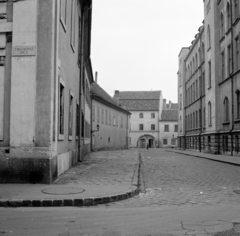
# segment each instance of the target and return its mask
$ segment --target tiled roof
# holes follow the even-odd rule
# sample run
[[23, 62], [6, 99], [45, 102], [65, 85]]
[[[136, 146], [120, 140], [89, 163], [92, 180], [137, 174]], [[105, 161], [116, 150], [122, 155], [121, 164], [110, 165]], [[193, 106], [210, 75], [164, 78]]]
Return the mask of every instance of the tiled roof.
[[[178, 103], [171, 103], [171, 108], [170, 109], [173, 110], [177, 110], [179, 108]], [[169, 109], [169, 105], [170, 104], [166, 104], [166, 108]]]
[[120, 100], [120, 103], [123, 108], [129, 111], [158, 111], [159, 109], [159, 100]]
[[149, 100], [153, 99], [157, 99], [157, 101], [160, 97], [161, 90], [160, 92], [160, 90], [158, 91], [119, 91], [119, 96], [120, 100], [125, 99], [130, 100], [128, 99], [133, 100], [131, 99], [135, 100], [142, 99], [146, 100], [151, 99]]
[[161, 120], [168, 121], [177, 121], [178, 119], [178, 110], [168, 109], [163, 109], [162, 112], [161, 116]]
[[95, 82], [94, 81], [91, 85], [91, 92], [104, 100], [114, 105], [120, 107], [117, 104], [110, 95]]

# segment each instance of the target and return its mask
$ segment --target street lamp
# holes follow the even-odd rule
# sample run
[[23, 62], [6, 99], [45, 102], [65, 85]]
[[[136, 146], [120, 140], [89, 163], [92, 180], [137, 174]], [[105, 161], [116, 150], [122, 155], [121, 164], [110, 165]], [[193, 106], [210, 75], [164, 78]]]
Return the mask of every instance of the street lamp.
[[99, 124], [97, 124], [96, 129], [97, 130], [92, 130], [91, 133], [98, 132], [100, 128]]

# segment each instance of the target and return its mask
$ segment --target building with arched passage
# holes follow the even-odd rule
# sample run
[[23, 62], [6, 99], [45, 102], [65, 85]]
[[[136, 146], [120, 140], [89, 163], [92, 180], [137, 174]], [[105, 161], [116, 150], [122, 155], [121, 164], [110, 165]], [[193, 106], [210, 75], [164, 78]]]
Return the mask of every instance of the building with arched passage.
[[116, 102], [131, 113], [130, 120], [129, 125], [130, 123], [129, 132], [129, 147], [133, 147], [144, 148], [151, 147], [149, 148], [159, 147], [159, 120], [162, 108], [163, 101], [162, 97], [162, 93], [160, 90], [156, 91], [120, 91], [116, 90], [114, 96]]

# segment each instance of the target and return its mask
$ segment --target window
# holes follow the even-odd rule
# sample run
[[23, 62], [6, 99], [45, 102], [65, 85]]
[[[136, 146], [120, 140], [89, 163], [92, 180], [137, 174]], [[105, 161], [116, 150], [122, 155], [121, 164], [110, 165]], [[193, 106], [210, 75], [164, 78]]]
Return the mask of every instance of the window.
[[182, 110], [182, 95], [181, 93], [179, 98], [180, 102], [180, 110]]
[[139, 118], [143, 118], [143, 113], [139, 113]]
[[169, 125], [164, 125], [164, 132], [169, 132]]
[[225, 54], [224, 50], [221, 54], [222, 66], [221, 75], [222, 73], [222, 82], [225, 78]]
[[205, 58], [205, 46], [203, 42], [202, 44], [202, 59], [204, 62]]
[[97, 107], [97, 123], [100, 123], [100, 109], [101, 108]]
[[224, 31], [224, 15], [221, 11], [220, 18], [220, 38], [222, 38], [223, 37], [225, 32]]
[[176, 139], [174, 137], [172, 140], [171, 138], [171, 143], [172, 145], [176, 145]]
[[203, 124], [205, 128], [206, 125], [206, 111], [204, 106], [203, 117]]
[[230, 29], [231, 25], [231, 11], [229, 1], [227, 4], [227, 29]]
[[193, 84], [193, 103], [195, 100], [195, 81]]
[[106, 109], [105, 114], [105, 123], [107, 126], [108, 122], [108, 111]]
[[212, 124], [212, 111], [211, 102], [209, 102], [208, 105], [208, 125], [211, 126]]
[[202, 77], [200, 75], [199, 80], [199, 95], [201, 98], [202, 92]]
[[155, 118], [155, 113], [151, 113], [151, 118]]
[[59, 86], [59, 123], [58, 121], [59, 125], [59, 138], [61, 141], [64, 137], [63, 138], [64, 132], [64, 98], [65, 88], [65, 84], [61, 78], [60, 77]]
[[196, 99], [198, 99], [198, 80], [196, 80]]
[[151, 124], [151, 130], [155, 130], [155, 124]]
[[144, 125], [143, 124], [139, 124], [139, 130], [143, 130], [144, 129]]
[[72, 138], [73, 122], [73, 94], [71, 90], [70, 89], [69, 98], [69, 140], [73, 139]]
[[103, 125], [104, 123], [104, 109], [102, 107], [102, 118], [101, 119]]
[[239, 13], [238, 2], [240, 0], [234, 0], [235, 14], [235, 19], [236, 21], [239, 17]]
[[109, 125], [111, 125], [111, 112], [109, 110]]
[[198, 128], [198, 111], [196, 111], [196, 128]]
[[121, 115], [121, 125], [120, 125], [122, 129], [123, 127], [123, 117]]
[[71, 46], [74, 52], [75, 50], [75, 46], [76, 32], [75, 34], [76, 28], [76, 8], [77, 10], [76, 4], [76, 0], [72, 0], [71, 5]]
[[116, 114], [116, 127], [118, 127], [118, 114]]
[[116, 124], [116, 118], [114, 114], [113, 116], [113, 126], [117, 125]]
[[78, 137], [80, 132], [80, 123], [79, 108], [79, 103], [77, 100], [76, 105], [76, 137]]
[[163, 144], [166, 145], [168, 144], [168, 139], [163, 139]]
[[208, 42], [207, 40], [208, 46], [207, 44], [209, 50], [211, 46], [211, 36], [210, 27], [208, 24], [207, 33], [207, 38]]
[[[174, 125], [174, 132], [178, 132], [178, 125]], [[181, 121], [181, 117], [180, 115], [180, 119]]]
[[232, 56], [231, 49], [231, 45], [229, 45], [228, 48], [228, 75], [230, 75], [232, 71]]
[[193, 130], [195, 127], [195, 112], [193, 112]]
[[92, 105], [92, 121], [95, 121], [95, 105]]
[[225, 97], [224, 102], [224, 120], [225, 122], [229, 121], [229, 101], [227, 97]]
[[239, 70], [239, 38], [238, 36], [235, 40], [236, 48], [236, 64], [235, 62], [236, 66], [236, 71]]
[[240, 91], [238, 90], [236, 91], [236, 95], [237, 105], [236, 103], [237, 107], [237, 119], [240, 119]]
[[202, 80], [203, 84], [202, 88], [203, 86], [203, 89], [202, 91], [204, 96], [205, 92], [205, 72], [203, 72], [203, 82]]
[[207, 82], [209, 82], [208, 87], [211, 88], [211, 61], [209, 61], [208, 64], [209, 72], [209, 76], [208, 77], [209, 81]]
[[201, 113], [201, 109], [199, 109], [199, 127], [202, 127], [202, 120]]
[[61, 0], [60, 3], [61, 12], [60, 19], [63, 27], [66, 32], [66, 28], [67, 14], [67, 0]]

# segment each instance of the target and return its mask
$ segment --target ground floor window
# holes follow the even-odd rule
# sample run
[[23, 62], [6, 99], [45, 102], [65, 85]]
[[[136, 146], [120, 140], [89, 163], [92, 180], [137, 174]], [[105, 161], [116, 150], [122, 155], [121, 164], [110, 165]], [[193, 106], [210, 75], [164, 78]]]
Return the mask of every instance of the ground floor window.
[[168, 144], [168, 140], [167, 139], [163, 139], [163, 144], [166, 145]]

